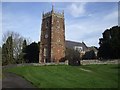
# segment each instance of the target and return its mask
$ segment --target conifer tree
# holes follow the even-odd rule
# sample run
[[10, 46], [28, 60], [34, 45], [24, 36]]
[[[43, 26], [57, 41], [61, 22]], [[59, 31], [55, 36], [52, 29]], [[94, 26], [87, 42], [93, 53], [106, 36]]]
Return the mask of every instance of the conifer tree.
[[111, 28], [104, 31], [103, 34], [103, 38], [100, 38], [99, 40], [100, 48], [99, 46], [98, 57], [101, 59], [119, 59], [120, 57], [120, 26], [115, 26]]
[[22, 52], [20, 54], [18, 60], [19, 58], [18, 63], [25, 63], [25, 54], [26, 56], [25, 50], [27, 45], [27, 41], [25, 40], [24, 39], [22, 46]]
[[7, 54], [7, 58], [8, 64], [10, 64], [14, 63], [13, 58], [13, 43], [12, 36], [9, 36], [6, 42], [6, 46]]
[[7, 65], [8, 64], [7, 57], [7, 52], [6, 48], [7, 50], [5, 42], [2, 46], [2, 65]]
[[3, 43], [2, 50], [2, 60], [3, 62], [2, 63], [3, 65], [12, 64], [14, 63], [13, 54], [13, 43], [12, 36], [9, 36], [4, 44]]

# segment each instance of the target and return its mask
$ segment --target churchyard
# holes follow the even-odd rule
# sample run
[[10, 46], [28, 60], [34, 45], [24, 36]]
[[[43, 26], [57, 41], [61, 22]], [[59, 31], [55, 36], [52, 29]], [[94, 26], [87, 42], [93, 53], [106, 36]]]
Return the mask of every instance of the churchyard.
[[62, 65], [47, 65], [41, 66], [31, 65], [19, 66], [11, 68], [7, 68], [3, 69], [5, 73], [6, 72], [11, 72], [16, 74], [22, 77], [26, 80], [30, 82], [37, 88], [117, 88], [118, 86], [118, 76], [120, 76], [120, 73], [118, 73], [120, 69], [120, 66], [119, 68], [118, 64], [91, 64], [87, 65], [76, 66]]

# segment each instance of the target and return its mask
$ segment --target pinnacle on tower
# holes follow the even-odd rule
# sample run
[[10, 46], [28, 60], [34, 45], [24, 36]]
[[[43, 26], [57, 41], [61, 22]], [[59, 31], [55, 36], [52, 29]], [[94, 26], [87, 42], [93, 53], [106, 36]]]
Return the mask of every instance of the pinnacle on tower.
[[42, 16], [44, 16], [44, 12], [43, 10]]
[[63, 15], [64, 17], [64, 9], [62, 13]]
[[52, 12], [54, 12], [54, 5], [52, 3]]

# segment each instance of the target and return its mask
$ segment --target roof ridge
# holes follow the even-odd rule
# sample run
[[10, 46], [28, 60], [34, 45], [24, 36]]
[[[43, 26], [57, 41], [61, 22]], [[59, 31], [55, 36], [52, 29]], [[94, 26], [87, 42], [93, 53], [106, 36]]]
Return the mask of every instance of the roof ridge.
[[70, 42], [79, 43], [84, 44], [81, 42], [73, 41], [69, 40], [64, 40]]

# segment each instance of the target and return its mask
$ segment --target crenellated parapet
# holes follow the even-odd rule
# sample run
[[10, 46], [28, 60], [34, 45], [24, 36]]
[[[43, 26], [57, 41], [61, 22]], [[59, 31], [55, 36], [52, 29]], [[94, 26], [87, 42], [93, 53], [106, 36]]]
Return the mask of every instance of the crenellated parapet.
[[52, 11], [45, 13], [43, 13], [43, 19], [49, 17], [53, 15], [54, 16], [56, 16], [60, 18], [64, 18], [64, 12], [57, 12], [52, 10]]

